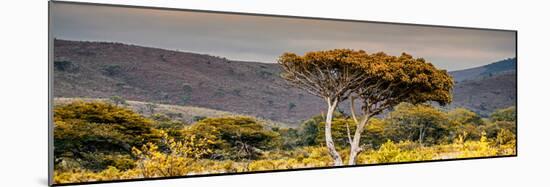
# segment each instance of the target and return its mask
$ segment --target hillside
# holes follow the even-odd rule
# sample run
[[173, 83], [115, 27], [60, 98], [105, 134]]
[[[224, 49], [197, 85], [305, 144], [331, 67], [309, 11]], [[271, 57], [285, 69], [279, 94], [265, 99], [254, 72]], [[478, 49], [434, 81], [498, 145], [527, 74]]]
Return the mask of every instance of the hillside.
[[487, 116], [496, 109], [502, 108], [514, 105], [516, 104], [517, 95], [516, 78], [516, 58], [510, 58], [483, 66], [464, 70], [450, 72], [455, 80], [455, 84], [453, 96], [454, 101], [449, 107], [465, 107], [483, 116]]
[[464, 107], [484, 116], [488, 116], [494, 110], [511, 106], [516, 104], [517, 95], [516, 80], [516, 71], [506, 71], [508, 72], [503, 72], [493, 75], [489, 75], [479, 78], [470, 80], [466, 80], [456, 83], [454, 89], [453, 97], [454, 102], [451, 105], [451, 107]]
[[213, 56], [173, 51], [115, 43], [95, 42], [82, 42], [55, 40], [54, 97], [82, 97], [105, 98], [117, 95], [129, 100], [153, 102], [176, 105], [194, 106], [246, 114], [288, 123], [294, 123], [320, 113], [320, 109], [324, 107], [322, 100], [315, 97], [310, 97], [303, 91], [289, 87], [278, 77], [279, 67], [275, 64], [232, 61], [222, 58]]
[[[86, 42], [59, 40], [55, 40], [54, 45], [54, 97], [75, 97], [106, 98], [116, 95], [129, 100], [185, 106], [191, 106], [238, 113], [295, 125], [310, 117], [321, 113], [326, 107], [321, 99], [314, 97], [303, 91], [290, 87], [278, 76], [280, 71], [278, 65], [273, 63], [266, 63], [234, 61], [210, 55], [182, 52], [117, 43], [99, 42]], [[496, 73], [486, 77], [457, 83], [454, 92], [454, 103], [450, 106], [463, 106], [485, 115], [492, 112], [494, 108], [506, 107], [515, 103], [515, 78], [512, 83], [511, 77], [516, 77], [505, 73]], [[349, 107], [344, 104], [340, 107], [345, 110]], [[477, 73], [471, 75], [481, 75], [484, 73]], [[457, 75], [454, 71], [450, 74]]]
[[478, 79], [490, 76], [498, 75], [504, 73], [508, 73], [515, 72], [517, 63], [515, 58], [511, 58], [495, 62], [484, 66], [463, 70], [456, 71], [450, 72], [456, 82], [460, 82], [465, 80], [469, 80]]

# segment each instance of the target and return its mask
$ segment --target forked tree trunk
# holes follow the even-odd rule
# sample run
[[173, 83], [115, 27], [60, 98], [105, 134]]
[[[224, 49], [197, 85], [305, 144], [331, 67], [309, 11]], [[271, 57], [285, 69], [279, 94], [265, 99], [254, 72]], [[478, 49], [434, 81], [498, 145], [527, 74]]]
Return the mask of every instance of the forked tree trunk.
[[335, 147], [332, 137], [331, 129], [332, 121], [333, 114], [337, 106], [338, 102], [337, 100], [333, 101], [329, 99], [327, 99], [328, 108], [326, 117], [325, 126], [325, 137], [326, 145], [330, 155], [332, 158], [334, 162], [334, 166], [339, 166], [343, 165], [342, 159]]
[[365, 116], [364, 119], [361, 120], [359, 124], [357, 124], [353, 140], [350, 144], [351, 144], [350, 153], [348, 163], [348, 165], [355, 165], [356, 163], [358, 153], [359, 153], [362, 151], [360, 145], [361, 134], [363, 133], [365, 125], [366, 126], [367, 125], [370, 118], [369, 116]]

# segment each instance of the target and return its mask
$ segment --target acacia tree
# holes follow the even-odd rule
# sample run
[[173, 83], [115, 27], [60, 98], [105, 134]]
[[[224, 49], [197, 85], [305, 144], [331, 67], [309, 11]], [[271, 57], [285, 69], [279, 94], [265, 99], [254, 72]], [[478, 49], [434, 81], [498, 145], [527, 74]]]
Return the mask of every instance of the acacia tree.
[[[449, 104], [452, 100], [452, 96], [451, 92], [453, 85], [453, 80], [446, 70], [440, 70], [436, 68], [430, 63], [421, 58], [414, 58], [410, 55], [405, 53], [399, 56], [393, 56], [382, 53], [376, 53], [371, 55], [361, 64], [364, 78], [361, 86], [354, 90], [354, 94], [351, 98], [351, 106], [352, 116], [357, 125], [353, 138], [350, 142], [350, 153], [348, 163], [350, 165], [356, 164], [356, 157], [362, 150], [359, 144], [361, 136], [364, 130], [366, 125], [372, 117], [392, 108], [402, 102], [406, 102], [414, 104], [429, 102], [436, 102], [441, 105]], [[361, 100], [361, 105], [362, 117], [358, 119], [354, 111], [355, 96]]]
[[342, 159], [335, 147], [331, 132], [332, 118], [334, 112], [340, 102], [346, 99], [352, 92], [355, 89], [361, 85], [365, 78], [361, 69], [361, 64], [368, 56], [366, 52], [362, 51], [355, 51], [347, 49], [337, 49], [333, 50], [312, 52], [306, 53], [303, 57], [292, 53], [286, 53], [281, 56], [278, 61], [282, 68], [281, 77], [291, 84], [325, 100], [327, 107], [327, 113], [325, 121], [325, 142], [329, 153], [334, 161], [334, 165], [338, 166], [343, 164]]
[[[321, 97], [326, 101], [328, 106], [325, 127], [325, 141], [330, 154], [334, 161], [334, 165], [342, 165], [341, 157], [335, 148], [331, 133], [332, 115], [339, 102], [343, 101], [353, 94], [351, 98], [352, 117], [357, 126], [352, 140], [349, 126], [347, 129], [347, 134], [350, 144], [350, 153], [348, 164], [352, 165], [356, 163], [356, 155], [363, 150], [359, 146], [360, 139], [366, 125], [372, 117], [402, 102], [419, 103], [434, 101], [442, 105], [452, 102], [451, 91], [454, 82], [445, 70], [438, 70], [430, 63], [421, 58], [414, 59], [411, 55], [403, 53], [400, 57], [387, 55], [383, 53], [367, 54], [364, 50], [357, 51], [346, 49], [335, 49], [335, 50], [312, 52], [306, 53], [303, 57], [290, 53], [286, 53], [281, 56], [278, 61], [283, 70], [282, 77], [294, 86], [305, 90], [314, 95]], [[362, 102], [362, 115], [360, 119], [355, 115], [354, 100], [357, 96]]]

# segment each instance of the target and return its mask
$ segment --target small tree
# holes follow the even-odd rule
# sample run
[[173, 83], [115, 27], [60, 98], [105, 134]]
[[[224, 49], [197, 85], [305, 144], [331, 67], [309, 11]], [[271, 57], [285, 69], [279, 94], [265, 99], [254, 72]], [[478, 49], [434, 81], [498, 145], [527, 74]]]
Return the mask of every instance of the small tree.
[[325, 100], [327, 106], [327, 110], [325, 126], [325, 140], [328, 151], [336, 166], [342, 165], [342, 159], [335, 147], [331, 132], [333, 114], [339, 103], [347, 98], [355, 88], [359, 87], [365, 78], [361, 69], [361, 64], [368, 56], [366, 52], [362, 51], [355, 51], [347, 49], [335, 49], [335, 50], [312, 52], [306, 53], [303, 57], [292, 53], [285, 53], [277, 60], [282, 68], [282, 72], [281, 77], [291, 84]]
[[296, 107], [296, 104], [292, 102], [290, 102], [288, 106], [288, 110], [290, 111]]
[[438, 143], [438, 141], [448, 136], [449, 128], [444, 127], [449, 121], [445, 113], [431, 106], [422, 104], [417, 105], [413, 105], [409, 103], [401, 103], [395, 107], [395, 110], [390, 113], [388, 119], [390, 127], [389, 132], [393, 141], [397, 142], [402, 141], [417, 141], [420, 145]]
[[193, 135], [201, 139], [206, 139], [212, 143], [210, 148], [215, 151], [207, 156], [212, 159], [221, 158], [229, 158], [238, 160], [245, 159], [255, 159], [261, 155], [263, 151], [275, 149], [281, 145], [281, 138], [279, 134], [273, 131], [269, 130], [262, 124], [253, 118], [242, 116], [233, 116], [229, 117], [207, 118], [197, 122], [188, 128], [184, 130], [184, 137]]
[[114, 96], [110, 97], [110, 99], [115, 105], [116, 106], [121, 105], [125, 105], [127, 104], [125, 99], [119, 96]]
[[145, 106], [150, 114], [152, 115], [155, 113], [155, 109], [159, 106], [157, 104], [153, 103], [146, 103]]
[[183, 88], [183, 90], [182, 94], [180, 98], [181, 98], [181, 104], [183, 105], [187, 105], [190, 100], [192, 96], [192, 90], [193, 90], [191, 85], [189, 84], [184, 84], [182, 88]]

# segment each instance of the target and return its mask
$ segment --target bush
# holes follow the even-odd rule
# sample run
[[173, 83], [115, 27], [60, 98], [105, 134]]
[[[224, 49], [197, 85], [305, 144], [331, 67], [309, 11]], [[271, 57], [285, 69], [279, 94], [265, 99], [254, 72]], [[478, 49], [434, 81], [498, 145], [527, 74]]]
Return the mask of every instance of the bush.
[[486, 125], [482, 127], [480, 131], [486, 132], [486, 136], [489, 138], [496, 138], [499, 132], [504, 129], [509, 131], [515, 134], [516, 132], [516, 124], [515, 122], [503, 121], [496, 121], [494, 122], [490, 122]]
[[301, 124], [298, 130], [300, 137], [299, 141], [299, 145], [304, 146], [309, 146], [318, 145], [317, 139], [318, 131], [319, 131], [318, 127], [320, 123], [324, 120], [322, 116], [318, 114], [318, 116], [311, 117], [313, 118], [307, 120]]
[[296, 107], [296, 104], [292, 102], [291, 101], [288, 105], [288, 111], [290, 111]]
[[461, 154], [457, 157], [460, 158], [484, 157], [495, 156], [496, 156], [498, 152], [497, 148], [491, 146], [491, 143], [483, 133], [482, 136], [479, 141], [467, 141], [461, 144], [460, 143], [458, 144], [459, 150]]
[[211, 149], [216, 151], [207, 157], [219, 159], [254, 159], [261, 155], [261, 153], [265, 150], [275, 149], [281, 145], [281, 139], [279, 134], [267, 129], [253, 118], [240, 116], [231, 117], [209, 118], [197, 122], [188, 128], [184, 130], [184, 134], [191, 135], [195, 135], [199, 138], [203, 138], [213, 142]]
[[109, 98], [112, 103], [116, 105], [115, 106], [123, 105], [127, 105], [127, 103], [125, 99], [119, 96], [113, 96]]
[[[324, 116], [320, 115], [312, 117], [297, 128], [267, 127], [254, 118], [242, 116], [233, 116], [214, 118], [194, 117], [195, 123], [189, 126], [164, 114], [153, 114], [147, 118], [135, 113], [128, 109], [104, 102], [90, 102], [76, 101], [68, 104], [56, 105], [54, 109], [54, 134], [55, 158], [54, 183], [82, 182], [178, 176], [201, 174], [227, 173], [332, 166], [333, 161], [324, 145]], [[515, 121], [510, 121], [512, 113], [507, 110], [498, 110], [491, 120], [480, 118], [477, 114], [465, 109], [456, 109], [446, 113], [425, 105], [416, 105], [402, 104], [385, 120], [372, 117], [361, 138], [362, 152], [358, 155], [357, 164], [391, 163], [430, 160], [514, 155], [516, 151], [516, 142]], [[353, 133], [356, 127], [354, 121], [340, 112], [336, 112], [333, 121], [333, 138], [344, 161], [348, 159], [350, 150], [344, 147], [349, 143], [347, 132]], [[420, 127], [425, 128], [425, 135], [423, 143], [417, 140]]]
[[291, 128], [272, 128], [272, 130], [280, 134], [282, 141], [282, 148], [285, 150], [292, 150], [300, 146], [301, 142], [300, 141], [300, 135], [298, 130]]
[[78, 70], [78, 66], [74, 63], [70, 61], [54, 61], [54, 69], [59, 71], [66, 72], [74, 72]]
[[515, 122], [517, 117], [516, 114], [516, 108], [517, 107], [514, 106], [510, 107], [498, 110], [491, 114], [490, 118], [493, 122], [498, 121], [504, 121], [511, 122]]
[[193, 116], [192, 119], [194, 122], [197, 122], [201, 120], [206, 119], [206, 117], [204, 116]]
[[401, 103], [389, 114], [388, 121], [389, 123], [388, 134], [392, 140], [396, 142], [403, 141], [416, 141], [422, 144], [432, 145], [438, 143], [445, 142], [449, 133], [449, 130], [446, 125], [448, 123], [448, 119], [445, 113], [441, 112], [440, 110], [428, 105], [414, 105], [407, 103]]
[[143, 144], [147, 141], [154, 142], [158, 137], [155, 130], [151, 129], [153, 122], [127, 109], [115, 106], [111, 104], [103, 102], [90, 102], [76, 101], [70, 104], [55, 106], [54, 111], [54, 152], [56, 163], [60, 163], [65, 159], [82, 159], [81, 163], [86, 168], [96, 170], [105, 169], [108, 163], [111, 158], [100, 155], [129, 155], [132, 146], [139, 146]]
[[143, 145], [141, 149], [132, 148], [133, 155], [139, 159], [137, 164], [138, 168], [145, 178], [156, 177], [182, 176], [187, 174], [192, 171], [188, 168], [193, 164], [196, 159], [212, 152], [208, 147], [212, 142], [205, 139], [198, 139], [194, 136], [191, 136], [187, 139], [183, 141], [176, 141], [168, 136], [166, 133], [162, 133], [163, 138], [163, 142], [167, 149], [166, 153], [162, 153], [157, 145], [150, 143]]
[[512, 155], [516, 154], [516, 134], [507, 129], [501, 129], [496, 138], [495, 142], [499, 149], [499, 155]]
[[447, 113], [449, 120], [449, 127], [450, 133], [447, 138], [447, 142], [451, 142], [453, 140], [459, 136], [457, 135], [464, 135], [465, 140], [478, 140], [481, 136], [482, 129], [486, 123], [483, 120], [480, 116], [473, 112], [467, 109], [463, 108], [458, 108], [453, 110], [452, 110]]
[[396, 144], [389, 139], [386, 143], [382, 144], [378, 150], [374, 151], [366, 152], [361, 154], [358, 159], [359, 163], [369, 164], [380, 163], [385, 163], [408, 162], [413, 161], [432, 160], [435, 155], [435, 153], [429, 149], [425, 148], [418, 144], [409, 141], [401, 142]]
[[155, 125], [154, 125], [156, 129], [161, 129], [166, 131], [169, 130], [176, 130], [184, 128], [185, 124], [186, 125], [184, 122], [177, 120], [172, 120], [172, 118], [167, 115], [163, 114], [152, 114], [154, 115], [150, 116], [155, 122]]
[[110, 65], [106, 65], [101, 69], [103, 70], [103, 74], [109, 76], [116, 76], [122, 73], [123, 71], [123, 67], [117, 64], [108, 64]]
[[[300, 135], [300, 139], [299, 141], [301, 146], [311, 146], [324, 144], [325, 140], [324, 139], [319, 137], [321, 134], [324, 138], [324, 130], [322, 133], [321, 130], [324, 129], [325, 116], [324, 115], [316, 115], [305, 121], [301, 124], [298, 130]], [[335, 120], [336, 119], [343, 119], [346, 117], [340, 112], [336, 111], [333, 115]]]

